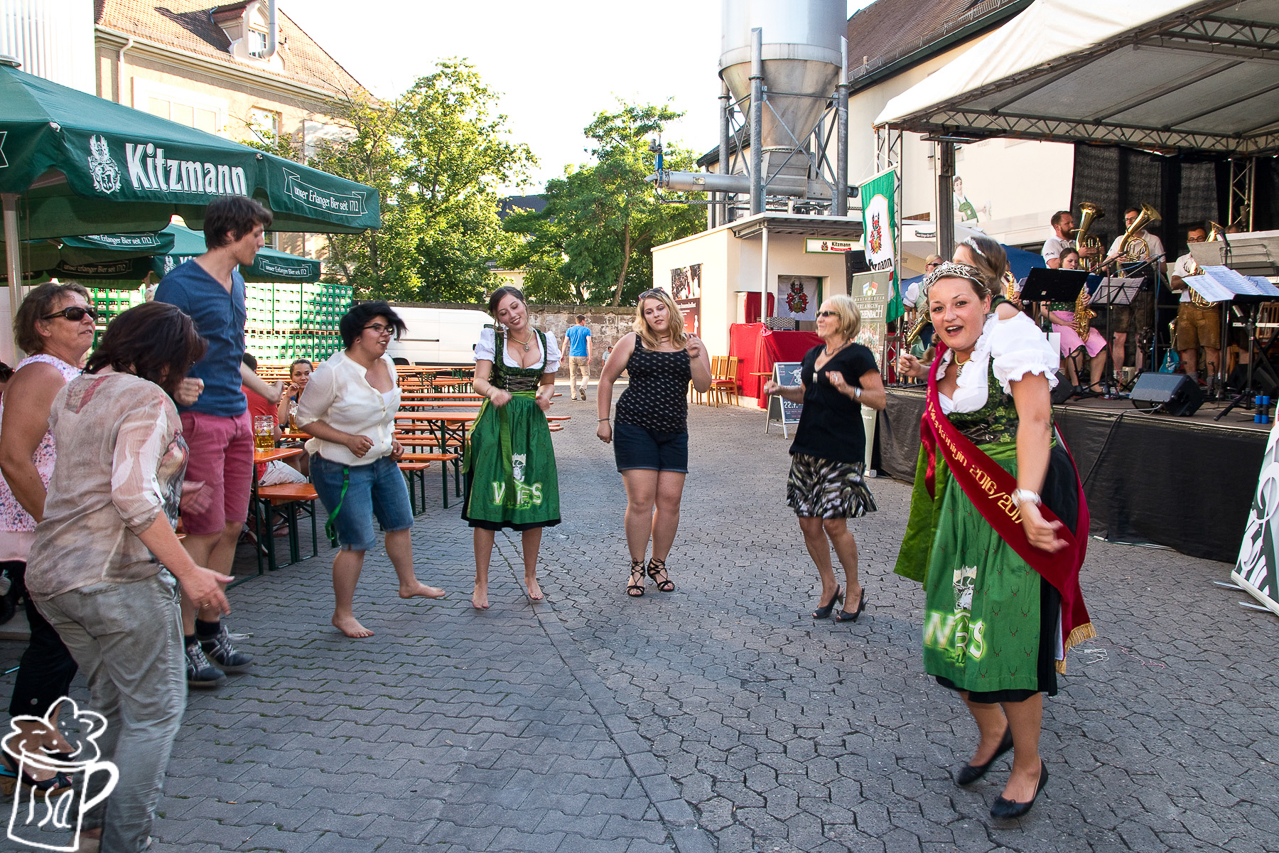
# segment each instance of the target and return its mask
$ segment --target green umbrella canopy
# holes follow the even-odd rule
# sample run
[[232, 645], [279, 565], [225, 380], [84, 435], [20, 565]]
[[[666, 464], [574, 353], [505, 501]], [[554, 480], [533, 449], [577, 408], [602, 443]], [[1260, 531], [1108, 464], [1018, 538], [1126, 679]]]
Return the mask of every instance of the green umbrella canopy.
[[378, 191], [229, 140], [71, 89], [0, 63], [0, 193], [20, 194], [21, 237], [28, 240], [98, 233], [158, 231], [176, 214], [195, 227], [202, 227], [205, 206], [217, 197], [234, 194], [248, 195], [272, 210], [274, 231], [353, 233], [380, 226]]
[[[319, 280], [322, 266], [319, 261], [267, 248], [258, 252], [251, 266], [240, 268], [241, 273], [247, 282], [315, 282]], [[158, 277], [162, 277], [178, 265], [207, 251], [204, 235], [173, 223], [162, 232], [175, 238], [173, 247], [167, 254], [155, 256], [152, 260], [152, 268]]]
[[[175, 235], [166, 231], [131, 234], [106, 234], [31, 241], [24, 241], [19, 248], [23, 270], [33, 279], [44, 276], [101, 278], [115, 276], [127, 276], [131, 271], [140, 270], [139, 279], [149, 270], [152, 256], [169, 254], [175, 247]], [[7, 281], [7, 270], [0, 270], [0, 281]], [[0, 240], [0, 255], [4, 250]]]

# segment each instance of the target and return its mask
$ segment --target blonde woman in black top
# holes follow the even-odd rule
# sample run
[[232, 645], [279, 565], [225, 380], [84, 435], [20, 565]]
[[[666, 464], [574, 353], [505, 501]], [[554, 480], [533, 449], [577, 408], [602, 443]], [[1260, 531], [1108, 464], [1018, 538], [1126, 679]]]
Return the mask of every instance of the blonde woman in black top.
[[[684, 331], [682, 316], [672, 298], [662, 290], [649, 290], [640, 295], [632, 332], [619, 339], [603, 368], [597, 391], [599, 418], [597, 434], [601, 440], [614, 445], [617, 468], [622, 474], [627, 495], [625, 528], [631, 563], [626, 593], [634, 598], [644, 595], [646, 572], [661, 593], [675, 589], [664, 565], [677, 531], [683, 486], [688, 468], [687, 389], [690, 379], [698, 392], [706, 392], [711, 382], [709, 360], [701, 341]], [[614, 427], [609, 418], [613, 385], [624, 369], [629, 372], [629, 385], [618, 400]], [[644, 564], [650, 538], [652, 542], [652, 557]]]
[[[853, 341], [860, 328], [860, 316], [856, 304], [849, 296], [835, 295], [821, 304], [817, 316], [817, 331], [824, 343], [810, 350], [804, 357], [800, 386], [783, 387], [770, 380], [763, 390], [804, 406], [791, 450], [792, 463], [787, 485], [787, 502], [796, 512], [808, 552], [817, 567], [822, 585], [821, 603], [812, 615], [815, 620], [829, 617], [837, 601], [856, 603], [854, 610], [842, 609], [834, 616], [837, 622], [856, 621], [864, 608], [864, 590], [859, 582], [857, 545], [846, 521], [877, 509], [864, 480], [865, 438], [861, 406], [883, 410], [887, 397], [871, 350]], [[842, 589], [836, 582], [830, 552], [832, 546], [844, 569], [846, 586]]]

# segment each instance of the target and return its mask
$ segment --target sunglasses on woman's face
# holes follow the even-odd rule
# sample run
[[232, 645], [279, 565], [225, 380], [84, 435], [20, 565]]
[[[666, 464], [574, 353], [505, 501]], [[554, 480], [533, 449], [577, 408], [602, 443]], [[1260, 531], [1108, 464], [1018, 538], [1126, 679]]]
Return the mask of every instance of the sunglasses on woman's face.
[[97, 315], [95, 311], [88, 308], [77, 306], [71, 306], [61, 310], [41, 317], [41, 319], [47, 320], [61, 317], [73, 322], [80, 322], [86, 315], [96, 321]]
[[818, 317], [837, 317], [839, 312], [833, 311], [825, 310], [823, 311], [818, 311], [817, 314]]

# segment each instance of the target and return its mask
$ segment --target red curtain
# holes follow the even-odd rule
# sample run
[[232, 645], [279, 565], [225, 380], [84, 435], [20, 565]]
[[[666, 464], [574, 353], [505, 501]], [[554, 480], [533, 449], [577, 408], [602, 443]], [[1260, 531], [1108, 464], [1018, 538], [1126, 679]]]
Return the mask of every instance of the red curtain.
[[[773, 364], [777, 362], [799, 362], [812, 347], [822, 344], [822, 340], [816, 333], [804, 331], [781, 331], [769, 330], [761, 323], [731, 324], [729, 355], [739, 359], [738, 378], [742, 396], [761, 398], [760, 389], [769, 376], [756, 374], [771, 374]], [[758, 406], [763, 409], [764, 401], [759, 398]]]
[[[744, 307], [746, 323], [750, 324], [760, 322], [760, 292], [747, 292]], [[775, 316], [775, 295], [769, 292], [767, 301], [768, 307], [768, 316]]]

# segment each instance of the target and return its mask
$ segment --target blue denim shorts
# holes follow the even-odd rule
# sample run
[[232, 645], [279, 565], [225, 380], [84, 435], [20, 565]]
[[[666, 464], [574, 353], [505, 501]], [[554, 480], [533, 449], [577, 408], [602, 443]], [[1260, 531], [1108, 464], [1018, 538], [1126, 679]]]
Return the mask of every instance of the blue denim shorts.
[[688, 432], [670, 433], [656, 432], [640, 426], [617, 422], [613, 428], [613, 442], [616, 464], [619, 471], [639, 469], [688, 473]]
[[[338, 508], [334, 524], [340, 549], [363, 551], [372, 549], [378, 543], [373, 524], [374, 515], [385, 531], [393, 532], [412, 528], [413, 518], [405, 480], [396, 463], [387, 455], [368, 465], [347, 466], [329, 461], [317, 454], [311, 456], [310, 471], [311, 479], [320, 500], [330, 516]], [[347, 490], [343, 497], [344, 472], [347, 479]]]

